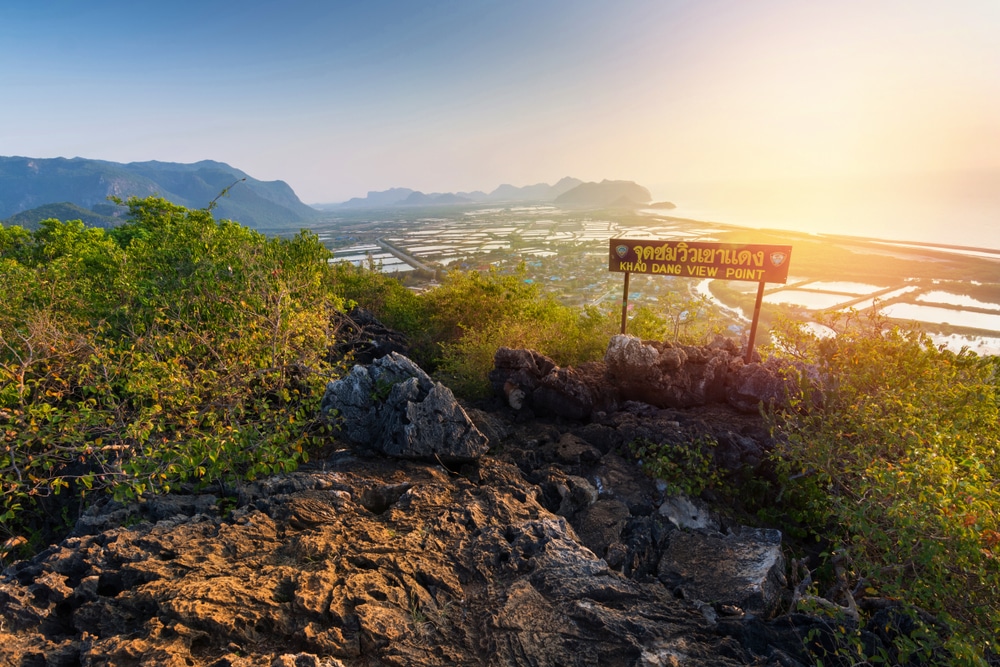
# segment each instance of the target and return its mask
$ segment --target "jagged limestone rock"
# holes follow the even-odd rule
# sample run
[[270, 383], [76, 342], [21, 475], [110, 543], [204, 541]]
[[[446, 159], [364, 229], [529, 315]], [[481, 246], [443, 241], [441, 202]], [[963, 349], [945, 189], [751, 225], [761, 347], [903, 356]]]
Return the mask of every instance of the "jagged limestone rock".
[[450, 389], [432, 380], [420, 367], [403, 355], [393, 352], [367, 366], [355, 365], [346, 377], [330, 383], [322, 402], [322, 412], [337, 423], [348, 441], [387, 456], [411, 459], [439, 459], [444, 462], [459, 462], [476, 460], [488, 451], [489, 443], [456, 400]]
[[734, 606], [754, 616], [766, 617], [775, 611], [786, 583], [784, 575], [784, 558], [781, 551], [781, 531], [771, 529], [742, 527], [735, 532], [728, 534], [693, 532], [679, 530], [671, 533], [669, 544], [660, 561], [658, 577], [669, 589], [682, 592], [685, 599]]

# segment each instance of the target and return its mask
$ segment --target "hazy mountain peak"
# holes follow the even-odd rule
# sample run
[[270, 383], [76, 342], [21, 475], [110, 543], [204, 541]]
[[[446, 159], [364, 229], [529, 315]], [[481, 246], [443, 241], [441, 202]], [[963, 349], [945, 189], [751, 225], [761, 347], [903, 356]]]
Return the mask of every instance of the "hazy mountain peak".
[[651, 201], [652, 197], [648, 189], [631, 181], [612, 180], [604, 179], [600, 183], [592, 182], [582, 183], [558, 196], [554, 201], [555, 205], [573, 208], [597, 208], [626, 206], [632, 208], [637, 208]]
[[[123, 198], [157, 195], [176, 204], [196, 209], [205, 208], [215, 201], [214, 215], [218, 218], [229, 218], [251, 227], [264, 228], [291, 227], [316, 218], [318, 212], [302, 203], [284, 181], [262, 182], [225, 163], [209, 160], [189, 164], [154, 161], [120, 163], [82, 158], [46, 158], [0, 157], [0, 220], [53, 203], [71, 204], [107, 216], [112, 209], [107, 200], [110, 195]], [[32, 219], [39, 216], [30, 214], [24, 219]], [[225, 190], [226, 196], [218, 197]]]
[[502, 184], [487, 194], [481, 191], [450, 193], [434, 193], [428, 194], [406, 188], [394, 188], [380, 192], [370, 191], [365, 198], [353, 198], [338, 205], [323, 206], [322, 208], [363, 208], [461, 203], [551, 202], [564, 193], [582, 184], [581, 180], [565, 176], [554, 185], [540, 183], [524, 186], [516, 186], [509, 183]]

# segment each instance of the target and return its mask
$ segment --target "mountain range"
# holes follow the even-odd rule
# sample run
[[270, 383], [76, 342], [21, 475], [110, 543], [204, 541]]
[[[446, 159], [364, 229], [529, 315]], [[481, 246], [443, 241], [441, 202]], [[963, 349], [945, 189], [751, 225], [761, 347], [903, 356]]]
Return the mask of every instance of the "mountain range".
[[501, 185], [489, 193], [481, 191], [450, 193], [425, 193], [407, 188], [394, 188], [383, 191], [369, 191], [366, 197], [356, 198], [338, 204], [319, 204], [315, 207], [326, 210], [376, 208], [477, 203], [545, 202], [568, 208], [596, 208], [619, 207], [636, 208], [646, 206], [652, 199], [647, 189], [630, 181], [604, 181], [586, 183], [573, 177], [565, 177], [553, 185], [542, 183], [520, 187], [507, 184]]
[[[638, 208], [652, 205], [648, 189], [630, 181], [585, 182], [566, 176], [553, 185], [542, 183], [520, 187], [504, 183], [491, 192], [425, 193], [406, 188], [367, 192], [367, 196], [340, 203], [309, 206], [303, 203], [288, 184], [282, 181], [260, 181], [227, 164], [209, 160], [188, 164], [154, 161], [125, 163], [79, 158], [0, 157], [0, 223], [33, 228], [43, 219], [82, 220], [91, 226], [112, 227], [119, 224], [126, 209], [108, 200], [110, 196], [120, 198], [156, 196], [192, 209], [212, 207], [215, 217], [235, 220], [255, 229], [274, 230], [306, 226], [324, 216], [323, 211], [472, 204], [548, 203], [564, 208]], [[668, 202], [652, 206], [673, 207]]]
[[0, 157], [0, 220], [29, 227], [46, 218], [79, 219], [101, 226], [115, 226], [124, 210], [107, 199], [112, 196], [126, 199], [131, 196], [143, 197], [155, 195], [189, 208], [205, 208], [214, 202], [213, 214], [218, 218], [232, 219], [254, 228], [283, 228], [315, 220], [321, 213], [303, 203], [284, 181], [260, 181], [227, 164], [208, 160], [187, 164], [152, 161], [126, 164], [80, 158], [56, 158]]

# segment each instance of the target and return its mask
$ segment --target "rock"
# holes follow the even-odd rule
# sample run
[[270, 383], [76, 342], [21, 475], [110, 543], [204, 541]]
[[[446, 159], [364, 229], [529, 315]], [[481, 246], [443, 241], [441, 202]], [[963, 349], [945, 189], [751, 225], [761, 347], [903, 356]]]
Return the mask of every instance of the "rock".
[[671, 534], [668, 546], [659, 564], [658, 577], [668, 588], [681, 591], [686, 599], [733, 605], [754, 616], [769, 617], [777, 608], [785, 584], [784, 571], [784, 560], [781, 550], [781, 534], [778, 530], [744, 528], [727, 535], [677, 531]]
[[649, 343], [627, 335], [616, 335], [609, 343], [605, 356], [608, 379], [615, 384], [623, 400], [637, 400], [659, 407], [688, 407], [722, 401], [725, 397], [726, 376], [735, 356], [722, 344], [702, 347], [678, 346], [667, 343]]
[[611, 337], [604, 358], [607, 365], [609, 377], [613, 380], [631, 384], [655, 380], [658, 376], [656, 369], [659, 359], [659, 353], [653, 346], [645, 344], [639, 339], [633, 336], [622, 334]]
[[[450, 475], [437, 465], [414, 461], [342, 457], [326, 462], [326, 470], [296, 472], [292, 484], [262, 480], [243, 489], [242, 504], [226, 517], [201, 514], [195, 502], [176, 506], [193, 514], [70, 539], [0, 576], [0, 664], [137, 664], [232, 667], [394, 665], [598, 664], [629, 666], [674, 652], [695, 666], [748, 664], [749, 654], [731, 651], [729, 638], [710, 631], [659, 583], [631, 581], [580, 543], [570, 523], [544, 509], [516, 467], [484, 458], [471, 478]], [[627, 510], [618, 501], [600, 501], [600, 508], [581, 520], [587, 524], [610, 520], [612, 530], [599, 540], [612, 541]], [[585, 499], [581, 510], [599, 505]]]
[[610, 453], [602, 457], [600, 463], [587, 469], [587, 479], [591, 481], [598, 492], [600, 498], [617, 499], [626, 504], [632, 516], [650, 515], [657, 505], [658, 498], [661, 494], [657, 491], [654, 481], [647, 476], [636, 462], [625, 459], [618, 455]]
[[596, 503], [598, 499], [598, 493], [596, 489], [587, 479], [578, 476], [570, 475], [565, 477], [565, 483], [558, 484], [556, 488], [560, 498], [560, 504], [555, 513], [561, 516], [571, 517], [580, 511]]
[[715, 433], [716, 445], [714, 452], [715, 465], [720, 469], [734, 474], [746, 469], [755, 470], [766, 458], [766, 452], [763, 445], [755, 438], [728, 430]]
[[666, 519], [677, 528], [705, 531], [719, 531], [719, 524], [711, 515], [709, 511], [702, 503], [698, 503], [683, 495], [674, 495], [665, 500], [658, 509], [658, 514]]
[[404, 355], [408, 352], [409, 345], [406, 336], [400, 332], [390, 329], [377, 320], [372, 312], [360, 307], [356, 307], [346, 313], [334, 312], [333, 323], [336, 328], [335, 344], [331, 353], [331, 359], [351, 358], [357, 364], [369, 364], [377, 359], [394, 352]]
[[[438, 464], [442, 443], [451, 438], [448, 395], [408, 358], [393, 354], [353, 371], [323, 399], [327, 418], [340, 420], [342, 433], [365, 439], [357, 448], [393, 452], [393, 458], [359, 456], [343, 448], [294, 472], [241, 485], [235, 499], [210, 495], [170, 495], [127, 504], [108, 502], [89, 508], [73, 536], [0, 574], [0, 664], [143, 664], [215, 667], [410, 665], [684, 665], [809, 664], [809, 649], [831, 639], [822, 620], [796, 613], [768, 619], [782, 590], [780, 533], [737, 528], [725, 535], [700, 517], [699, 506], [664, 498], [664, 492], [622, 448], [636, 438], [681, 445], [706, 436], [718, 438], [717, 457], [743, 466], [764, 447], [759, 416], [740, 415], [723, 403], [683, 410], [630, 401], [612, 409], [605, 393], [584, 422], [563, 418], [524, 421], [529, 411], [466, 412], [497, 449], [457, 471]], [[559, 370], [531, 352], [510, 351], [503, 358], [523, 372], [526, 402]], [[657, 345], [658, 373], [711, 362], [719, 352]], [[593, 365], [580, 383], [586, 385], [604, 371]], [[435, 441], [423, 449], [406, 439]]]
[[575, 368], [555, 368], [539, 380], [538, 385], [531, 396], [532, 405], [540, 412], [576, 420], [586, 420], [595, 409], [606, 409], [615, 402], [607, 390], [605, 379], [604, 364], [591, 362]]
[[726, 392], [726, 401], [733, 407], [743, 412], [757, 412], [763, 407], [779, 407], [787, 404], [786, 382], [775, 366], [757, 363], [752, 363], [736, 369], [730, 378]]
[[587, 442], [571, 434], [567, 433], [562, 435], [557, 442], [547, 444], [540, 449], [546, 460], [569, 464], [590, 463], [595, 463], [601, 460], [602, 456], [601, 451]]
[[[613, 499], [602, 499], [577, 513], [570, 521], [582, 543], [599, 557], [608, 560], [608, 551], [611, 546], [620, 542], [622, 531], [631, 515], [626, 505], [622, 501]], [[609, 562], [610, 567], [620, 566], [625, 555], [623, 551], [616, 563]]]
[[355, 365], [346, 378], [329, 383], [322, 402], [322, 412], [340, 426], [349, 441], [380, 454], [396, 458], [438, 460], [445, 462], [464, 462], [476, 460], [489, 449], [488, 439], [475, 425], [447, 387], [434, 381], [410, 359], [396, 353], [392, 353], [367, 366]]
[[590, 420], [595, 413], [615, 412], [629, 402], [640, 402], [659, 408], [687, 408], [726, 403], [745, 413], [757, 413], [761, 406], [785, 406], [793, 383], [786, 376], [802, 375], [814, 388], [817, 402], [822, 400], [821, 384], [817, 369], [803, 366], [788, 374], [789, 366], [771, 360], [765, 363], [744, 364], [735, 341], [719, 336], [705, 346], [676, 345], [668, 342], [643, 341], [630, 335], [614, 335], [609, 342], [603, 362], [590, 362], [574, 368], [560, 368], [550, 359], [530, 350], [498, 349], [489, 378], [496, 394], [515, 410], [534, 409], [537, 414], [557, 416], [580, 421]]
[[530, 395], [538, 385], [540, 379], [557, 367], [552, 360], [537, 352], [530, 350], [500, 347], [494, 355], [494, 368], [489, 374], [489, 379], [496, 395], [508, 394], [518, 388], [525, 396]]

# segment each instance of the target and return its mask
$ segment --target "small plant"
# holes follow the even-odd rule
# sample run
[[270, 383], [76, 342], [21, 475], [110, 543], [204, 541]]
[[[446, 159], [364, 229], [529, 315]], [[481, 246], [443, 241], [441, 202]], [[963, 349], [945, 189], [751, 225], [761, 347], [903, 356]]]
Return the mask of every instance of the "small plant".
[[371, 399], [375, 402], [384, 402], [389, 396], [395, 383], [384, 378], [379, 378], [376, 382], [371, 394]]
[[677, 444], [671, 443], [655, 443], [643, 438], [636, 440], [628, 445], [633, 456], [642, 462], [643, 470], [652, 477], [665, 481], [672, 492], [693, 496], [698, 496], [706, 489], [714, 487], [720, 479], [713, 463], [712, 449], [718, 444], [709, 437], [700, 437], [689, 442]]
[[423, 611], [418, 597], [415, 593], [411, 592], [409, 596], [409, 610], [411, 619], [415, 625], [422, 625], [429, 622], [427, 615]]

